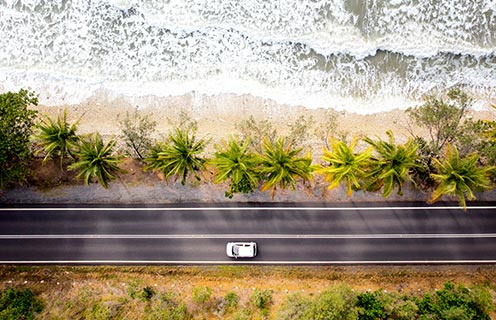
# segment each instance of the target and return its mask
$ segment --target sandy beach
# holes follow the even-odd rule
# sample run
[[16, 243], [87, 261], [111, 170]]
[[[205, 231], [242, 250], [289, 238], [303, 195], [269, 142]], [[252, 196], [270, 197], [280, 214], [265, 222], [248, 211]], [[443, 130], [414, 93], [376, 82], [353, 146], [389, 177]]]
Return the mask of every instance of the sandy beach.
[[[334, 136], [341, 138], [345, 136], [349, 139], [364, 136], [384, 138], [386, 130], [392, 130], [398, 142], [405, 142], [411, 135], [411, 130], [418, 135], [427, 136], [428, 132], [410, 123], [408, 116], [404, 110], [395, 109], [391, 111], [368, 114], [364, 115], [350, 112], [335, 111], [331, 108], [311, 108], [279, 104], [272, 100], [248, 95], [225, 94], [213, 96], [189, 94], [184, 96], [158, 97], [150, 97], [135, 99], [131, 102], [121, 98], [115, 99], [103, 96], [94, 97], [81, 104], [53, 107], [39, 106], [35, 108], [41, 113], [54, 117], [66, 107], [69, 121], [80, 119], [78, 129], [81, 134], [98, 132], [106, 137], [117, 136], [121, 133], [119, 126], [119, 120], [125, 117], [126, 112], [132, 112], [137, 106], [141, 112], [148, 115], [157, 122], [156, 139], [161, 139], [172, 129], [180, 123], [179, 117], [180, 111], [185, 111], [198, 125], [198, 135], [210, 138], [213, 144], [231, 135], [239, 134], [239, 124], [251, 116], [258, 120], [269, 120], [280, 135], [286, 135], [297, 118], [303, 116], [307, 119], [313, 119], [313, 124], [309, 129], [309, 139], [307, 145], [310, 149], [320, 151], [324, 143], [324, 137], [316, 135], [315, 130], [324, 124], [330, 113], [336, 115], [337, 129], [333, 132]], [[496, 120], [496, 114], [488, 105], [486, 110], [479, 111], [471, 110], [468, 116], [476, 119]]]

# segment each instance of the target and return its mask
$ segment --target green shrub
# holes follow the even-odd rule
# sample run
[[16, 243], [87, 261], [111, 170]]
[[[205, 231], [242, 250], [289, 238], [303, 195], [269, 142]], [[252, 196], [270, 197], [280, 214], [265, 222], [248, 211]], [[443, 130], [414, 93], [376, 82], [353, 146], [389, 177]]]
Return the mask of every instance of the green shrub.
[[376, 293], [365, 292], [358, 295], [357, 298], [358, 315], [359, 315], [358, 319], [363, 320], [367, 320], [384, 319], [384, 307], [382, 302], [378, 298]]
[[228, 308], [236, 308], [237, 305], [239, 301], [239, 299], [238, 295], [234, 292], [230, 291], [224, 297], [225, 306]]
[[151, 136], [154, 132], [157, 125], [157, 121], [151, 120], [150, 115], [141, 115], [137, 107], [133, 114], [126, 112], [125, 118], [119, 121], [120, 128], [122, 132], [121, 138], [125, 141], [128, 153], [134, 157], [143, 160], [147, 155], [152, 145], [152, 141]]
[[102, 320], [110, 320], [114, 319], [119, 318], [119, 314], [121, 307], [122, 309], [122, 304], [114, 301], [107, 301], [103, 302], [99, 301], [87, 307], [92, 307], [86, 311], [85, 319]]
[[349, 286], [344, 285], [339, 287], [333, 287], [323, 292], [316, 298], [315, 303], [310, 313], [310, 319], [342, 320], [353, 320], [358, 319], [358, 308], [356, 307], [357, 299], [356, 295]]
[[200, 287], [197, 287], [193, 288], [192, 293], [192, 297], [194, 302], [198, 304], [204, 304], [210, 299], [212, 292], [211, 288], [204, 286]]
[[312, 320], [308, 316], [310, 311], [312, 307], [312, 303], [309, 298], [299, 293], [295, 293], [287, 296], [285, 300], [281, 306], [278, 312], [276, 319], [281, 320]]
[[143, 288], [141, 294], [142, 299], [147, 300], [145, 301], [150, 301], [155, 294], [155, 292], [153, 288], [149, 286], [147, 286]]
[[37, 105], [38, 101], [33, 93], [22, 89], [17, 93], [9, 92], [0, 94], [0, 188], [4, 189], [13, 183], [25, 182], [27, 175], [27, 165], [32, 156], [29, 139], [32, 133], [32, 129], [38, 111], [32, 110], [28, 110], [28, 106], [33, 105]]
[[271, 290], [263, 290], [255, 289], [254, 293], [252, 295], [251, 299], [253, 303], [257, 308], [262, 309], [268, 309], [268, 308], [272, 303], [272, 294]]
[[262, 148], [261, 144], [264, 139], [268, 139], [270, 142], [274, 142], [277, 136], [277, 131], [269, 120], [263, 120], [257, 121], [252, 115], [249, 118], [242, 121], [236, 126], [239, 131], [241, 135], [241, 139], [245, 141], [249, 141], [250, 147], [259, 152], [262, 152]]
[[174, 298], [174, 294], [170, 292], [159, 296], [158, 299], [155, 299], [146, 313], [146, 317], [144, 319], [154, 320], [158, 319], [177, 320], [185, 320], [192, 319], [192, 315], [188, 311], [185, 304], [177, 302]]
[[290, 131], [287, 137], [290, 144], [294, 147], [304, 147], [308, 145], [308, 140], [310, 135], [309, 133], [311, 128], [314, 126], [315, 122], [312, 116], [306, 118], [302, 115], [296, 119], [294, 123], [289, 125]]
[[450, 282], [446, 282], [442, 290], [438, 290], [434, 295], [425, 294], [422, 298], [417, 300], [420, 315], [425, 319], [465, 319], [490, 320], [488, 313], [494, 308], [491, 295], [489, 291], [486, 287], [478, 286], [468, 289], [462, 285], [456, 286]]
[[5, 320], [30, 319], [34, 319], [34, 314], [43, 311], [43, 303], [28, 289], [20, 290], [12, 288], [8, 288], [0, 294], [0, 319]]
[[409, 320], [418, 319], [418, 307], [416, 303], [408, 297], [401, 295], [397, 293], [387, 293], [382, 291], [378, 291], [378, 298], [384, 307], [384, 315], [385, 319]]

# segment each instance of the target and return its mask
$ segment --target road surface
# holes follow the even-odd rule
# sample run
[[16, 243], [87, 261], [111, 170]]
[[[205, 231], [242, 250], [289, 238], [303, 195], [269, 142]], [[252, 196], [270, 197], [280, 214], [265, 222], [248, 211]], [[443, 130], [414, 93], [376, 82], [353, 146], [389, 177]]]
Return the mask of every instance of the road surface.
[[[10, 208], [3, 205], [0, 209], [0, 263], [121, 264], [243, 264], [375, 264], [438, 263], [496, 263], [496, 208], [493, 203], [483, 204], [465, 211], [457, 207], [426, 207], [423, 203], [397, 204], [388, 203], [387, 207], [363, 204], [358, 207], [328, 207], [324, 204], [295, 204], [285, 207], [269, 204], [241, 204], [201, 206], [183, 203], [180, 207], [93, 207], [85, 206]], [[225, 256], [225, 246], [228, 241], [256, 241], [258, 245], [258, 257], [249, 260], [232, 259]]]

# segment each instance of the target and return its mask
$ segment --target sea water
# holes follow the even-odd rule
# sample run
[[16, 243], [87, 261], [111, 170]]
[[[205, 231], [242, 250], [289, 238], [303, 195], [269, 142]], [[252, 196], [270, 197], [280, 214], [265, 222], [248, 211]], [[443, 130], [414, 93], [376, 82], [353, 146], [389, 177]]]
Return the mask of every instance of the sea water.
[[275, 100], [281, 103], [371, 113], [416, 105], [427, 94], [434, 94], [455, 86], [462, 86], [477, 99], [478, 105], [486, 105], [496, 99], [496, 0], [141, 0], [0, 0], [0, 92], [28, 87], [40, 94], [40, 103], [47, 105], [74, 104], [83, 102], [100, 91], [115, 97], [177, 96], [190, 93], [211, 95], [224, 94], [247, 94]]

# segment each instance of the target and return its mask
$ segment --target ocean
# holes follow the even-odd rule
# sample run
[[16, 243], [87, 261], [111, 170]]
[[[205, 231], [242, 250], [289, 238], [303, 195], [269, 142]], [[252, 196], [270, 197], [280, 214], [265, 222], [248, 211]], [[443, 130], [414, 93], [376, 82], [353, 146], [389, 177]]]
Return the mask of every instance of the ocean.
[[40, 94], [40, 103], [50, 106], [81, 103], [104, 92], [106, 96], [126, 98], [179, 96], [190, 93], [197, 95], [246, 94], [275, 100], [282, 104], [301, 105], [311, 108], [332, 108], [363, 113], [373, 113], [417, 105], [424, 95], [440, 93], [454, 86], [461, 86], [476, 98], [478, 106], [483, 107], [496, 100], [496, 0], [146, 0], [0, 0], [0, 92], [28, 87]]

